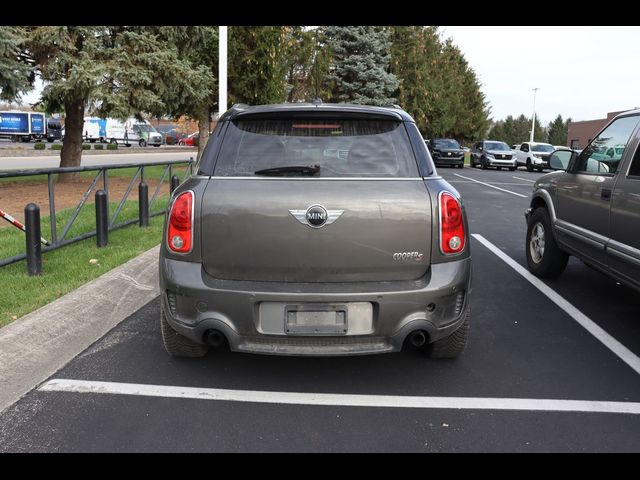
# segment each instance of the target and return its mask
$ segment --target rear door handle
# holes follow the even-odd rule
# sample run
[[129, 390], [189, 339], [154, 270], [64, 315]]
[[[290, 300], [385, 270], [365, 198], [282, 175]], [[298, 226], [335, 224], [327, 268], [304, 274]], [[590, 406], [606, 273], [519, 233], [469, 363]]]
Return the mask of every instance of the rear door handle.
[[602, 190], [601, 188], [601, 199], [606, 201], [610, 201], [611, 197], [612, 191], [611, 189], [607, 189], [603, 188]]

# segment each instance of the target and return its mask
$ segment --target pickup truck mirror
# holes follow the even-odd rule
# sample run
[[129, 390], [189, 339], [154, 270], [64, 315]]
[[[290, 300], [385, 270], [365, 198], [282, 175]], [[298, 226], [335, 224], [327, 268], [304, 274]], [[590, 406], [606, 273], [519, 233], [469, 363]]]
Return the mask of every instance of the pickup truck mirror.
[[566, 171], [572, 158], [575, 153], [573, 150], [560, 149], [555, 151], [550, 155], [549, 165], [552, 170], [557, 170]]

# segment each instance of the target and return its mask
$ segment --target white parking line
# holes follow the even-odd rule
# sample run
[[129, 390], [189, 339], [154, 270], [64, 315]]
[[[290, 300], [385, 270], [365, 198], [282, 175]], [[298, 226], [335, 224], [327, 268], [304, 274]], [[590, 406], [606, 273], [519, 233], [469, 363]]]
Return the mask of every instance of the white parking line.
[[262, 403], [331, 406], [406, 408], [441, 409], [553, 411], [640, 414], [640, 403], [624, 402], [572, 400], [474, 397], [443, 397], [337, 394], [262, 391], [218, 389], [91, 381], [64, 379], [53, 379], [41, 385], [38, 390], [48, 392], [95, 393], [155, 397]]
[[537, 181], [535, 180], [527, 179], [515, 176], [512, 176], [512, 178], [513, 178], [529, 182], [534, 183]]
[[[520, 183], [521, 182], [494, 182], [491, 184], [492, 186], [499, 185], [528, 186], [528, 185]], [[464, 184], [468, 184], [475, 183], [474, 181], [464, 180], [448, 180], [448, 183], [458, 184], [456, 183]]]
[[472, 234], [472, 236], [532, 284], [552, 301], [561, 308], [579, 324], [584, 328], [622, 360], [626, 363], [635, 371], [640, 374], [640, 358], [610, 335], [570, 303], [552, 289], [546, 285], [543, 281], [536, 277], [484, 237], [479, 234]]
[[508, 193], [521, 197], [526, 198], [528, 198], [528, 196], [498, 187], [487, 183], [476, 180], [472, 178], [463, 176], [456, 173], [453, 174], [459, 177], [466, 179], [476, 183], [480, 184]]

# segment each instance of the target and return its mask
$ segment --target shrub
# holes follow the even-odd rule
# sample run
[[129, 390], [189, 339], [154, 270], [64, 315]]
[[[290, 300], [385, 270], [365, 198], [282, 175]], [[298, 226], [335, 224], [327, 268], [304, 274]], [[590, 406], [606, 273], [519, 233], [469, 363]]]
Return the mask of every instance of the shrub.
[[52, 150], [61, 150], [62, 148], [62, 144], [53, 144], [51, 147]]
[[116, 144], [111, 144], [111, 143], [107, 145], [107, 150], [116, 150], [118, 149], [118, 145]]
[[44, 150], [46, 147], [47, 146], [43, 143], [39, 142], [34, 145], [34, 149], [39, 150]]
[[89, 144], [83, 144], [82, 147], [83, 150], [89, 150], [91, 149], [91, 145]]
[[94, 150], [102, 150], [104, 149], [104, 145], [100, 144], [96, 144], [95, 146], [94, 144]]

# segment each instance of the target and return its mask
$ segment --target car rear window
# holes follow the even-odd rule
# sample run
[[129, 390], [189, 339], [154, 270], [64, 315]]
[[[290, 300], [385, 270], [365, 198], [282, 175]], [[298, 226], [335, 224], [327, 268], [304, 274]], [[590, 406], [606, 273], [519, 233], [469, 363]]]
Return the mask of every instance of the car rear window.
[[264, 169], [293, 166], [319, 166], [319, 177], [419, 177], [419, 172], [406, 130], [401, 121], [334, 118], [302, 118], [280, 119], [237, 119], [229, 123], [214, 172], [214, 176], [255, 176], [255, 172]]

